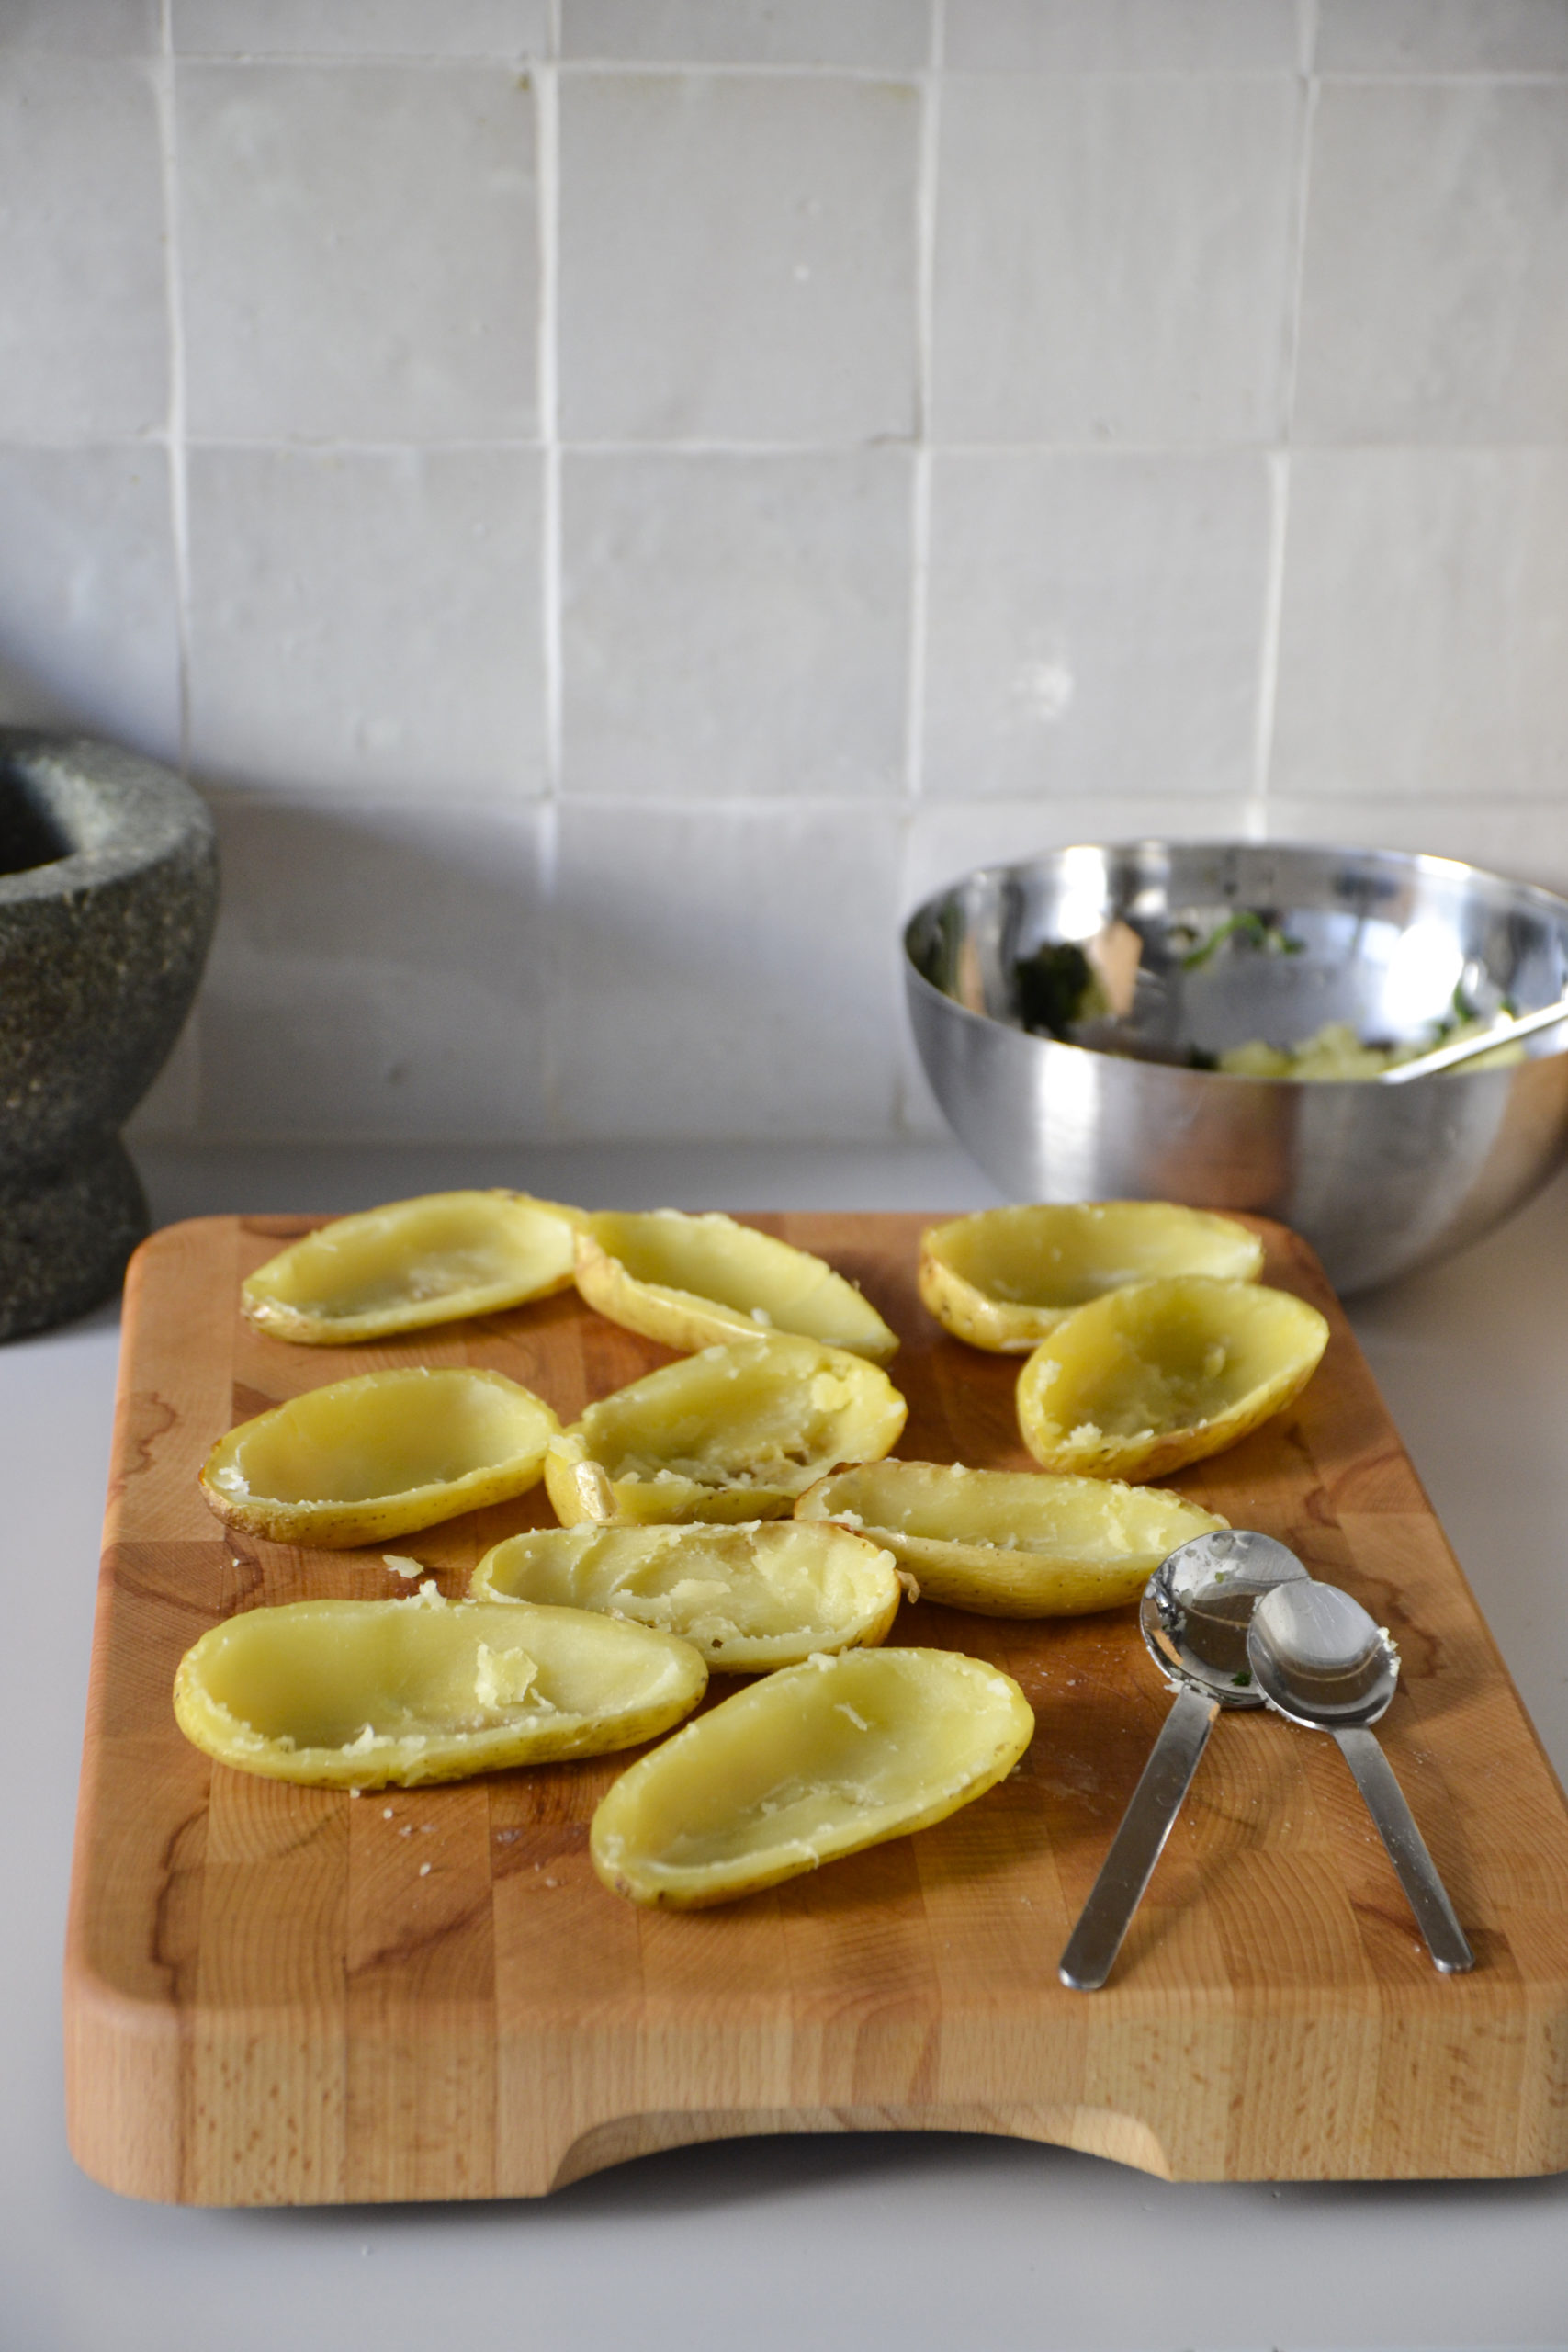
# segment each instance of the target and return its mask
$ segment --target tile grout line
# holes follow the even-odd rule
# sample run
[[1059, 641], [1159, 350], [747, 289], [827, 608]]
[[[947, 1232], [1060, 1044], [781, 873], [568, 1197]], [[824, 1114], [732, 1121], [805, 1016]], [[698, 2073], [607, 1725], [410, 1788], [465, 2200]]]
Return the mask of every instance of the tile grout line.
[[171, 0], [161, 0], [162, 51], [157, 63], [155, 83], [161, 133], [161, 171], [165, 228], [164, 280], [169, 372], [167, 417], [164, 438], [169, 471], [170, 516], [175, 573], [178, 683], [179, 757], [182, 774], [189, 768], [190, 641], [191, 600], [189, 556], [186, 359], [178, 202], [178, 163]]
[[1300, 18], [1303, 90], [1300, 149], [1292, 194], [1289, 287], [1283, 327], [1281, 439], [1267, 458], [1269, 497], [1268, 564], [1264, 593], [1252, 787], [1244, 813], [1243, 832], [1247, 840], [1266, 840], [1276, 733], [1285, 573], [1292, 471], [1292, 450], [1301, 342], [1308, 211], [1318, 88], [1315, 68], [1319, 27], [1318, 0], [1301, 0]]
[[[160, 134], [160, 164], [164, 219], [164, 295], [168, 341], [168, 401], [164, 435], [174, 578], [179, 771], [188, 781], [191, 763], [191, 591], [186, 412], [186, 368], [179, 210], [179, 164], [172, 0], [160, 0], [160, 47], [153, 73]], [[178, 1131], [195, 1140], [203, 1135], [203, 991], [199, 988], [184, 1032], [189, 1040], [188, 1073], [182, 1082], [184, 1126]]]
[[563, 783], [563, 684], [561, 517], [561, 453], [559, 436], [559, 101], [560, 0], [548, 0], [548, 62], [533, 69], [537, 131], [537, 220], [539, 278], [537, 323], [538, 404], [542, 469], [541, 540], [541, 620], [546, 778], [538, 829], [539, 884], [544, 922], [544, 1004], [541, 1029], [541, 1083], [546, 1131], [553, 1137], [558, 1129], [562, 1006], [558, 944], [561, 800]]
[[[934, 277], [941, 115], [945, 40], [945, 0], [931, 0], [931, 49], [923, 79], [916, 191], [915, 381], [915, 431], [910, 485], [910, 560], [904, 791], [897, 847], [900, 910], [908, 895], [913, 843], [913, 810], [922, 793], [931, 485], [931, 432], [934, 335]], [[890, 1131], [896, 1138], [905, 1133], [908, 1120], [903, 1064], [896, 1058], [889, 1105]]]

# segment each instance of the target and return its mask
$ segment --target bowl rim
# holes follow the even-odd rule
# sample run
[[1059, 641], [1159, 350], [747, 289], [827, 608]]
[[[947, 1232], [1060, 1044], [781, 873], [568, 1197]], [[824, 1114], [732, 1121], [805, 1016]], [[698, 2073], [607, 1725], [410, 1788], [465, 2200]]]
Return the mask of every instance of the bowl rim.
[[[1038, 1033], [966, 1005], [929, 980], [915, 960], [913, 937], [917, 925], [932, 919], [942, 903], [985, 876], [1025, 875], [1072, 853], [1089, 851], [1107, 858], [1141, 852], [1211, 854], [1252, 851], [1372, 862], [1420, 874], [1487, 883], [1560, 922], [1568, 951], [1568, 898], [1542, 885], [1521, 881], [1468, 861], [1430, 853], [1297, 840], [1251, 840], [1212, 836], [1177, 837], [1148, 834], [1106, 842], [1059, 842], [1026, 857], [981, 862], [922, 898], [904, 919], [900, 931], [906, 989], [917, 987], [936, 1003], [981, 1029], [1016, 1036], [1027, 1046], [1105, 1062], [1124, 1063], [1148, 1080], [1180, 1082], [1211, 1081], [1223, 1087], [1308, 1090], [1315, 1096], [1341, 1088], [1363, 1095], [1370, 1082], [1366, 1078], [1313, 1079], [1236, 1073], [1115, 1055]], [[1560, 1042], [1506, 1069], [1433, 1071], [1408, 1083], [1419, 1089], [1450, 1076], [1502, 1080], [1506, 1086], [1534, 1062], [1554, 1061], [1568, 1054], [1568, 1023], [1560, 1031], [1544, 1033]]]

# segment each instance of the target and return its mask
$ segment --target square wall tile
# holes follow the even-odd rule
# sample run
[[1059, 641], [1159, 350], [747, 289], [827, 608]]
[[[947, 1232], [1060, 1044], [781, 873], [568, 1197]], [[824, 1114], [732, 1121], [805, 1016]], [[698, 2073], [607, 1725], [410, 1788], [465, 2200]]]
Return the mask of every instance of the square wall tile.
[[817, 455], [569, 454], [563, 467], [564, 786], [569, 793], [702, 798], [757, 796], [897, 797], [904, 787], [910, 582], [911, 465], [904, 452], [874, 451]]
[[534, 453], [498, 451], [310, 452], [197, 448], [189, 461], [191, 757], [212, 778], [360, 790], [367, 794], [505, 796], [542, 790], [545, 763], [540, 611], [540, 462]]
[[1568, 450], [1299, 452], [1292, 458], [1270, 799], [1372, 796], [1379, 803], [1533, 799], [1547, 807], [1562, 804], [1568, 731]]
[[218, 804], [224, 889], [219, 930], [198, 1007], [202, 1129], [209, 1138], [233, 1140], [487, 1140], [538, 1134], [542, 1126], [546, 979], [538, 810], [376, 807], [351, 810], [266, 797], [221, 798]]
[[152, 84], [147, 69], [135, 62], [0, 51], [0, 248], [4, 249], [6, 298], [0, 308], [0, 438], [60, 442], [137, 435], [163, 426], [167, 413], [169, 328], [164, 266], [164, 219], [160, 133]]
[[913, 431], [916, 379], [915, 232], [919, 95], [913, 85], [813, 76], [573, 73], [561, 82], [560, 311], [561, 430], [570, 441], [719, 438], [750, 442], [863, 441]]
[[1350, 802], [1312, 799], [1271, 801], [1268, 813], [1268, 838], [1283, 842], [1304, 842], [1395, 850], [1459, 859], [1512, 878], [1568, 894], [1568, 805], [1548, 807], [1479, 795], [1465, 802], [1385, 800], [1370, 796]]
[[931, 0], [562, 0], [562, 55], [569, 59], [789, 64], [914, 69], [927, 63], [931, 44]]
[[177, 73], [181, 254], [189, 426], [196, 438], [426, 439], [526, 435], [535, 429], [537, 270], [534, 105], [526, 76], [502, 68], [186, 63]]
[[[921, 903], [978, 865], [1023, 862], [1053, 849], [1082, 842], [1109, 844], [1143, 839], [1235, 840], [1245, 838], [1246, 808], [1241, 799], [1186, 800], [1174, 805], [1153, 796], [1123, 797], [1087, 796], [1079, 797], [926, 805], [913, 814], [905, 870], [903, 920]], [[905, 1012], [901, 1057], [900, 1124], [904, 1131], [929, 1141], [951, 1135], [920, 1065]], [[899, 987], [904, 988], [904, 959], [899, 952]]]
[[1297, 62], [1298, 33], [1294, 0], [946, 0], [944, 58], [954, 70], [1081, 72], [1215, 69], [1227, 72], [1291, 71]]
[[68, 449], [0, 447], [0, 546], [13, 553], [0, 567], [0, 716], [6, 723], [83, 728], [176, 763], [180, 756], [179, 631], [167, 459], [159, 447]]
[[922, 794], [951, 800], [1096, 795], [1145, 797], [1170, 804], [1245, 793], [1252, 784], [1270, 506], [1266, 458], [1259, 453], [1159, 456], [987, 452], [938, 455], [933, 461]]
[[160, 0], [5, 0], [0, 6], [0, 49], [49, 50], [78, 57], [93, 55], [148, 55], [162, 49]]
[[541, 55], [548, 49], [549, 0], [333, 0], [325, 7], [317, 0], [171, 0], [173, 41], [175, 51], [233, 54], [475, 56]]
[[934, 434], [939, 442], [1267, 441], [1281, 424], [1286, 325], [1292, 287], [1292, 220], [1303, 94], [1294, 79], [981, 77], [949, 74], [942, 97], [933, 325]]
[[1314, 443], [1562, 441], [1568, 412], [1568, 84], [1398, 84], [1325, 85], [1315, 119], [1308, 208], [1294, 434]]
[[1320, 0], [1315, 63], [1320, 73], [1449, 73], [1568, 69], [1568, 10], [1560, 0]]
[[570, 804], [562, 809], [558, 900], [561, 996], [556, 1049], [560, 1127], [567, 1139], [784, 1138], [801, 1142], [891, 1135], [898, 1036], [893, 956], [898, 908], [899, 820], [894, 812], [860, 808], [661, 808]]

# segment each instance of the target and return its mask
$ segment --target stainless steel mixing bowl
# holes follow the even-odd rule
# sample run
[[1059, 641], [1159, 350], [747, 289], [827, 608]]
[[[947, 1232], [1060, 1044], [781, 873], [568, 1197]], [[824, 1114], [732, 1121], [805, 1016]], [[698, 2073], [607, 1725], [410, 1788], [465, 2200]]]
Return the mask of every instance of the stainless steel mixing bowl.
[[[1432, 1075], [1404, 1084], [1241, 1078], [1200, 1066], [1205, 1058], [1250, 1039], [1292, 1047], [1337, 1021], [1371, 1041], [1423, 1042], [1455, 1011], [1545, 1006], [1568, 988], [1568, 900], [1452, 861], [1402, 854], [1280, 845], [1147, 842], [1063, 848], [1023, 864], [978, 869], [921, 905], [905, 929], [907, 997], [919, 1051], [938, 1100], [962, 1144], [1007, 1195], [1019, 1200], [1153, 1198], [1268, 1214], [1311, 1241], [1341, 1292], [1362, 1290], [1451, 1253], [1478, 1238], [1530, 1197], [1568, 1153], [1568, 1025], [1530, 1040], [1517, 1066]], [[1022, 1023], [1020, 966], [1038, 971], [1041, 947], [1102, 941], [1116, 920], [1139, 938], [1135, 995], [1120, 1017], [1078, 1024], [1054, 1019], [1067, 1035], [1032, 1034]]]

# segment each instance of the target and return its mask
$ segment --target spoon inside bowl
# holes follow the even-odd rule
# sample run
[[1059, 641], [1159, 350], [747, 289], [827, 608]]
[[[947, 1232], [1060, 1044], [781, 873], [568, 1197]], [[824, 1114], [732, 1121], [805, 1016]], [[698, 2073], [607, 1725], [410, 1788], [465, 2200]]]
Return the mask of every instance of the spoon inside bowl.
[[1247, 1634], [1255, 1602], [1277, 1587], [1308, 1582], [1307, 1569], [1285, 1545], [1254, 1530], [1221, 1530], [1195, 1538], [1170, 1554], [1150, 1579], [1140, 1604], [1140, 1630], [1156, 1665], [1178, 1693], [1058, 1965], [1061, 1981], [1072, 1989], [1097, 1990], [1106, 1983], [1134, 1911], [1145, 1892], [1222, 1708], [1256, 1708], [1264, 1702], [1247, 1659]]
[[1328, 1584], [1313, 1582], [1274, 1590], [1260, 1599], [1247, 1633], [1247, 1656], [1265, 1703], [1294, 1724], [1332, 1733], [1352, 1772], [1403, 1886], [1438, 1970], [1461, 1973], [1473, 1967], [1475, 1959], [1398, 1782], [1371, 1726], [1386, 1712], [1395, 1690], [1400, 1659], [1391, 1638], [1352, 1596]]
[[1568, 1021], [1568, 996], [1558, 1001], [1523, 1015], [1508, 1018], [1479, 1034], [1434, 1047], [1428, 1051], [1380, 1072], [1376, 1083], [1400, 1085], [1424, 1076], [1451, 1069], [1494, 1050]]

